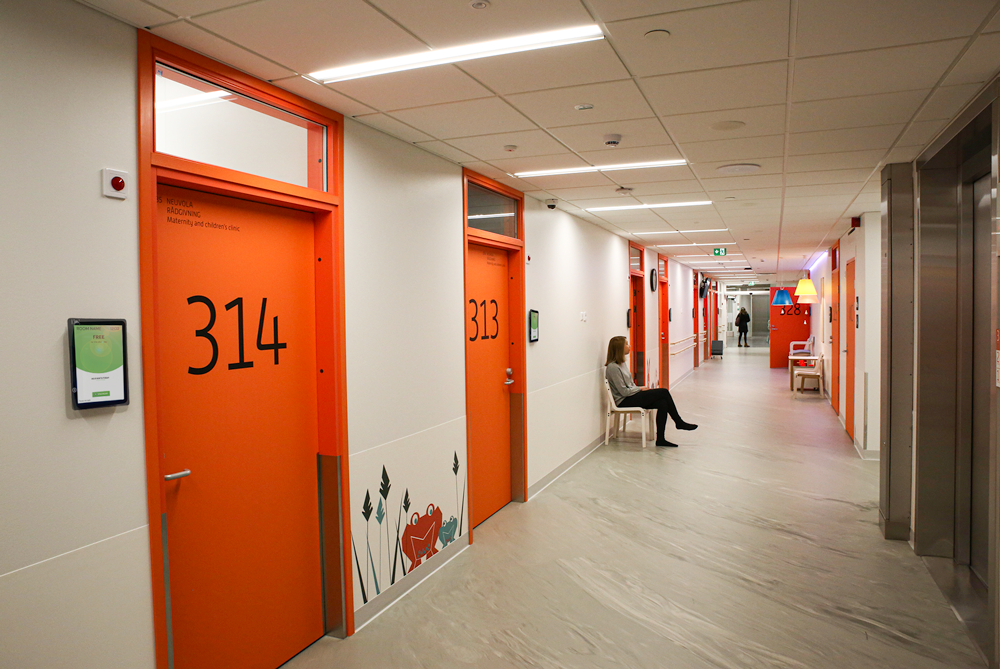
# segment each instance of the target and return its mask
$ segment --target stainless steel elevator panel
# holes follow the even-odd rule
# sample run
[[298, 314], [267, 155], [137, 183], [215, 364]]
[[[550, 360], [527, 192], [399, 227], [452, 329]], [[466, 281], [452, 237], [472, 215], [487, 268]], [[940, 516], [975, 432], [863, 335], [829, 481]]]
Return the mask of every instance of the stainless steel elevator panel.
[[985, 584], [988, 580], [989, 548], [990, 422], [992, 410], [991, 389], [993, 385], [994, 345], [991, 295], [992, 291], [992, 255], [991, 184], [989, 174], [975, 182], [971, 189], [975, 240], [974, 263], [973, 384], [972, 410], [970, 564], [971, 568]]
[[912, 461], [914, 290], [914, 212], [912, 168], [910, 164], [890, 164], [882, 170], [881, 235], [882, 250], [881, 265], [881, 343], [880, 432], [880, 506], [879, 523], [885, 539], [908, 540], [910, 535]]

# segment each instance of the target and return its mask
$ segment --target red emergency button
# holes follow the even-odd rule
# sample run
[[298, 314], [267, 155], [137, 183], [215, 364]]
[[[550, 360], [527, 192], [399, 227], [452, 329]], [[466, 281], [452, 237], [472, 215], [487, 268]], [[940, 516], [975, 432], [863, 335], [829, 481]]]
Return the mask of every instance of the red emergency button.
[[125, 182], [122, 177], [116, 176], [110, 181], [112, 188], [116, 191], [122, 191], [125, 187]]

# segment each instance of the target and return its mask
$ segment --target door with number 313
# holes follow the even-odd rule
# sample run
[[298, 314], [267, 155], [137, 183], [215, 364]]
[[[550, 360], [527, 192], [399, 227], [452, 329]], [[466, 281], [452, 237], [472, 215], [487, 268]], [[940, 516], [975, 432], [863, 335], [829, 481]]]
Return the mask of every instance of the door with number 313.
[[511, 341], [509, 323], [509, 290], [508, 257], [506, 251], [470, 244], [468, 248], [466, 324], [467, 377], [468, 381], [467, 404], [469, 427], [470, 515], [473, 528], [511, 501], [510, 393]]
[[162, 474], [189, 474], [163, 481], [168, 581], [175, 668], [226, 667], [274, 669], [323, 634], [316, 455], [317, 449], [314, 252], [314, 223], [310, 213], [163, 185], [158, 187], [158, 213], [154, 230], [156, 363], [158, 368], [157, 414]]

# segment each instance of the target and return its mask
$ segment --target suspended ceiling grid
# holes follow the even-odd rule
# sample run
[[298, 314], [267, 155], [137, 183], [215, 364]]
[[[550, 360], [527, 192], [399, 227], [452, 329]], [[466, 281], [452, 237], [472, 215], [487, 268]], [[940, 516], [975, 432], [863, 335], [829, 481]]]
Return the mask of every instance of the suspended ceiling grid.
[[[851, 217], [879, 209], [879, 170], [884, 163], [912, 161], [1000, 68], [1000, 4], [989, 0], [614, 0], [492, 0], [486, 9], [474, 9], [466, 0], [88, 0], [83, 3], [238, 68], [541, 199], [558, 198], [560, 208], [685, 263], [710, 258], [714, 244], [728, 242], [729, 267], [751, 266], [764, 279], [782, 281], [795, 277], [848, 228]], [[322, 86], [300, 76], [333, 66], [596, 22], [604, 29], [605, 40], [403, 72]], [[522, 171], [660, 160], [685, 157], [689, 166], [517, 179], [508, 175]], [[712, 200], [710, 206], [590, 213], [588, 207]], [[731, 175], [719, 170], [737, 162], [760, 165], [752, 174]], [[622, 134], [620, 147], [605, 147], [604, 134]], [[669, 30], [666, 40], [646, 37], [650, 30]], [[721, 228], [727, 232], [665, 232]]]

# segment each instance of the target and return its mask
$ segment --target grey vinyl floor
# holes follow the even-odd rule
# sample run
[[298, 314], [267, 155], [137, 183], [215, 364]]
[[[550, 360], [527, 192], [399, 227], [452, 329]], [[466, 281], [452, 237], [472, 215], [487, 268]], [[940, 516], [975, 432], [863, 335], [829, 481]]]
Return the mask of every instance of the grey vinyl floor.
[[322, 639], [285, 665], [290, 669], [374, 667], [713, 668], [845, 669], [850, 668], [950, 669], [985, 666], [924, 564], [904, 542], [883, 541], [877, 526], [878, 462], [860, 460], [829, 404], [817, 397], [792, 399], [785, 370], [769, 370], [767, 348], [728, 348], [723, 360], [708, 361], [673, 390], [683, 418], [701, 425], [696, 432], [667, 431], [679, 449], [640, 448], [637, 433], [629, 433], [589, 456], [526, 504], [510, 504], [476, 530], [473, 545], [348, 640]]

